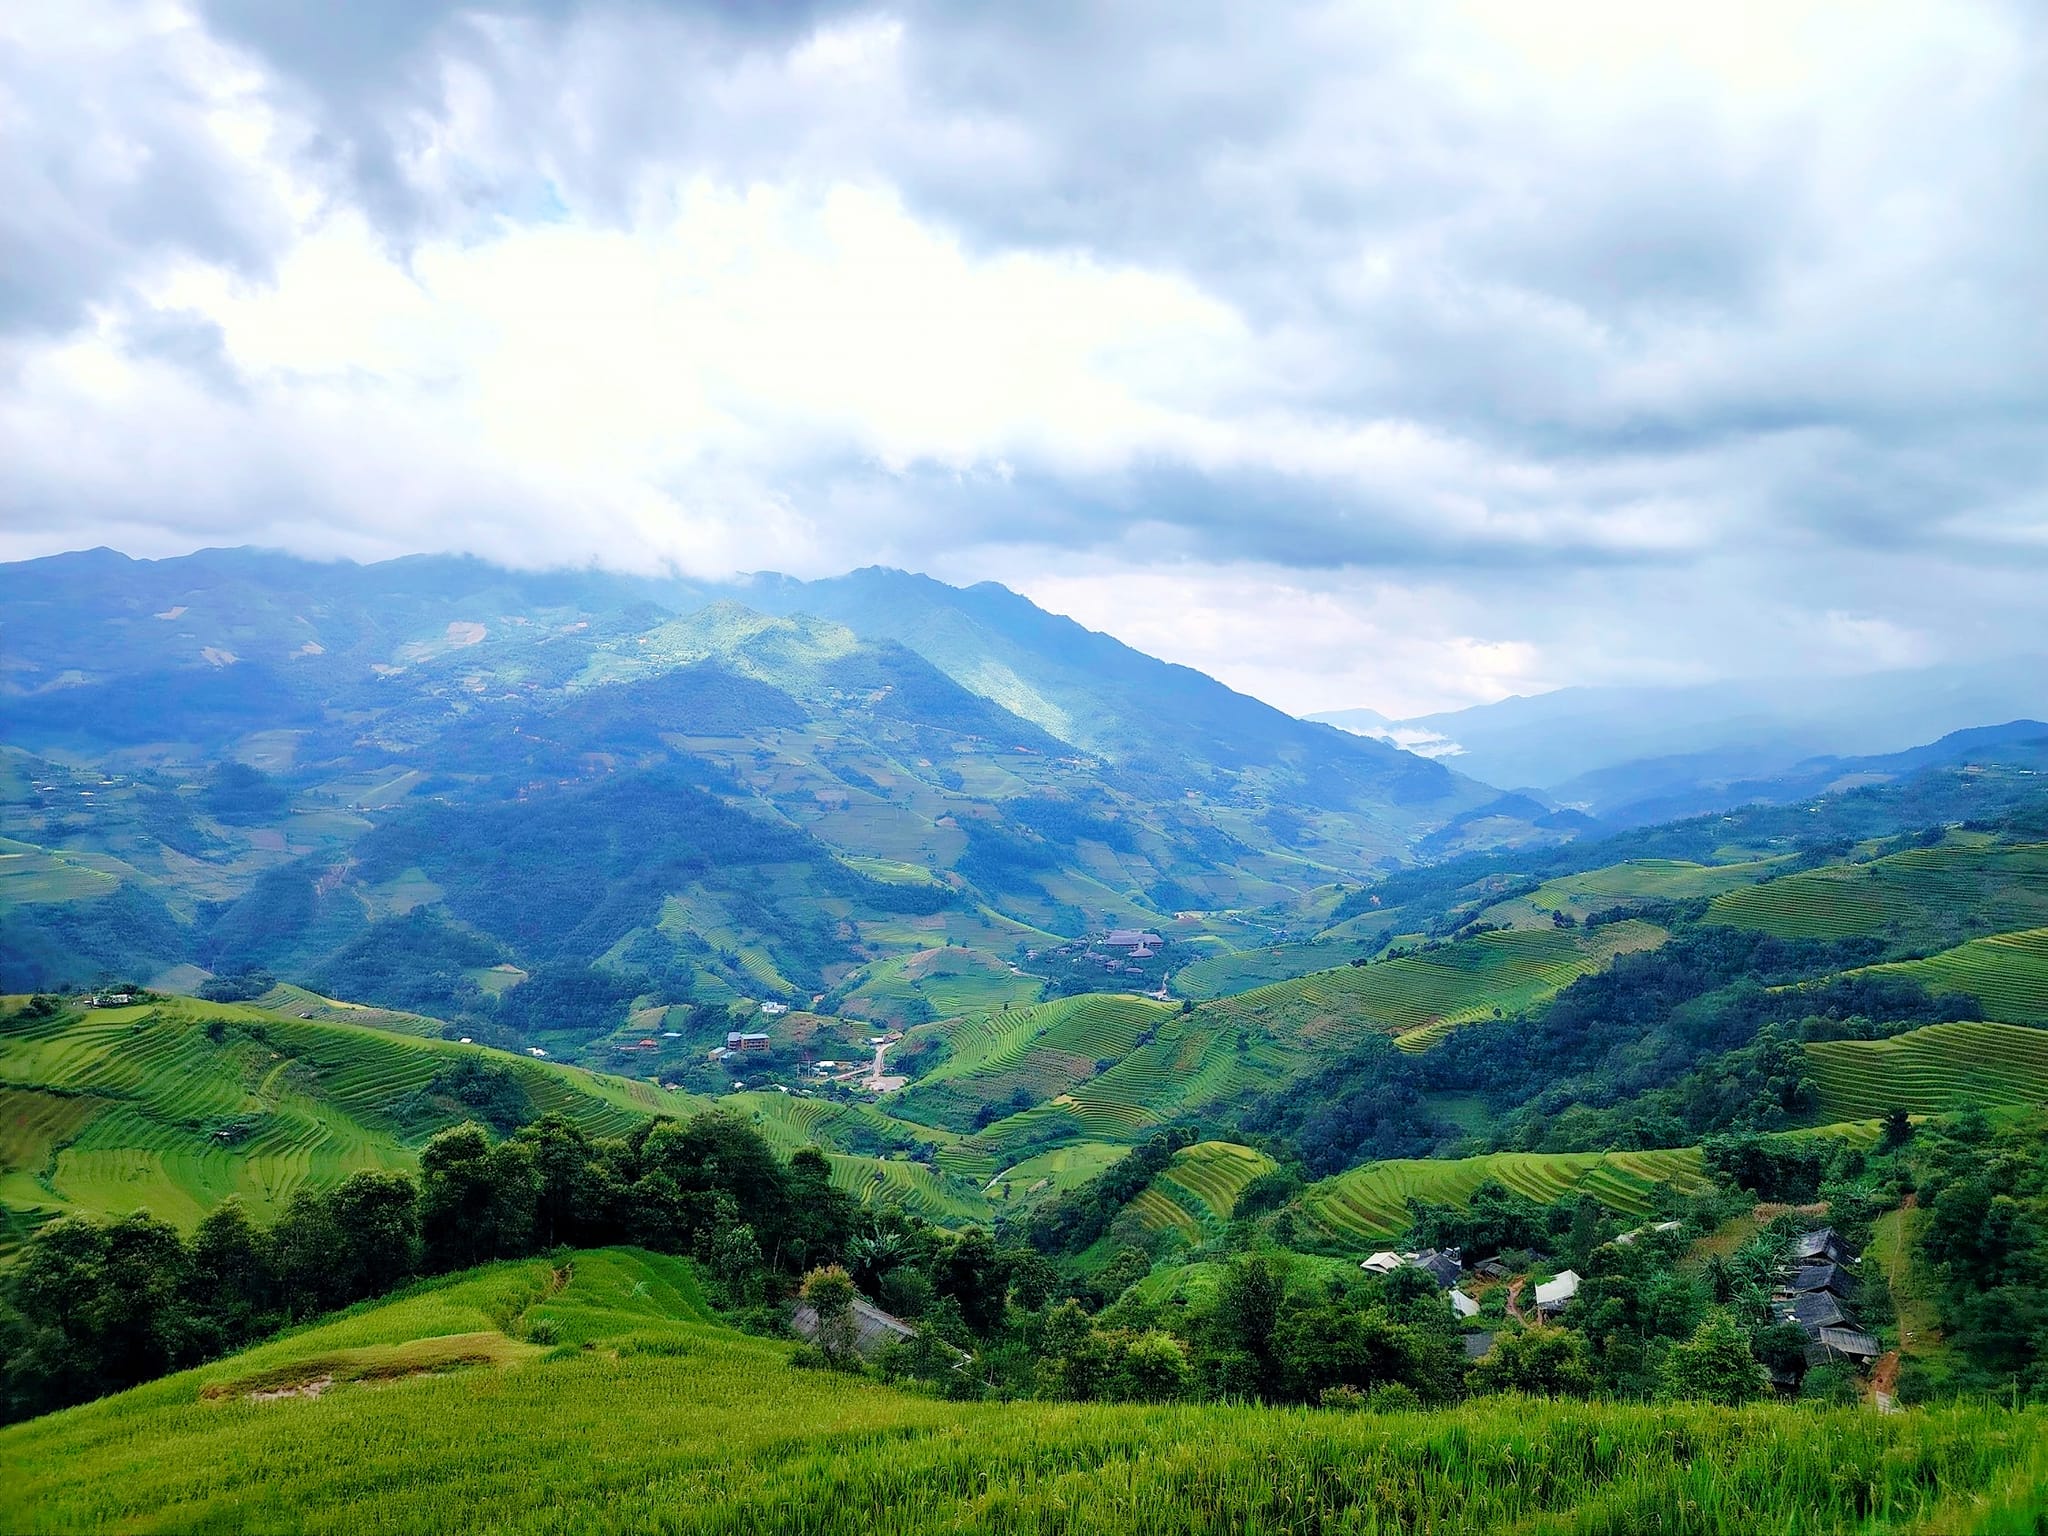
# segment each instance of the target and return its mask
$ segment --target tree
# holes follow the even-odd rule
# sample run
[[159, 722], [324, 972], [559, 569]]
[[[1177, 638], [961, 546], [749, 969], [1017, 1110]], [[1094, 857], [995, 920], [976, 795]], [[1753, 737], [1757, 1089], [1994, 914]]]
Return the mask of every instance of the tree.
[[192, 1236], [186, 1283], [187, 1307], [207, 1332], [204, 1351], [211, 1353], [240, 1346], [260, 1333], [265, 1316], [276, 1304], [277, 1279], [263, 1235], [256, 1228], [239, 1197], [230, 1197], [200, 1221]]
[[1749, 1337], [1738, 1321], [1728, 1312], [1716, 1311], [1703, 1320], [1689, 1338], [1673, 1346], [1663, 1362], [1662, 1385], [1666, 1396], [1736, 1406], [1762, 1396], [1769, 1382], [1764, 1368], [1752, 1352]]
[[760, 1300], [762, 1254], [752, 1226], [738, 1222], [726, 1222], [715, 1228], [707, 1244], [706, 1263], [729, 1305], [744, 1306]]
[[1557, 1327], [1500, 1333], [1490, 1351], [1471, 1366], [1466, 1380], [1475, 1393], [1517, 1392], [1545, 1397], [1590, 1395], [1595, 1385], [1590, 1347], [1583, 1335]]
[[1121, 1351], [1115, 1387], [1118, 1398], [1152, 1402], [1173, 1401], [1185, 1396], [1192, 1382], [1192, 1372], [1185, 1346], [1170, 1334], [1156, 1329], [1132, 1337]]
[[388, 1292], [418, 1270], [421, 1252], [417, 1188], [410, 1179], [398, 1174], [364, 1171], [352, 1175], [326, 1197], [330, 1226], [337, 1239], [331, 1261], [335, 1273], [334, 1288], [345, 1303]]
[[1279, 1373], [1274, 1341], [1283, 1286], [1270, 1261], [1261, 1255], [1248, 1255], [1233, 1262], [1219, 1283], [1212, 1324], [1218, 1345], [1228, 1355], [1240, 1356], [1243, 1362], [1225, 1371], [1225, 1380], [1233, 1390], [1247, 1390], [1270, 1397], [1277, 1389]]
[[1880, 1152], [1891, 1152], [1903, 1147], [1913, 1138], [1913, 1127], [1907, 1111], [1901, 1107], [1895, 1107], [1887, 1115], [1884, 1122], [1879, 1148]]
[[807, 1276], [801, 1291], [802, 1302], [813, 1311], [816, 1323], [814, 1342], [827, 1361], [836, 1368], [845, 1369], [857, 1363], [857, 1333], [852, 1309], [856, 1291], [846, 1271], [837, 1266], [812, 1270]]
[[530, 1146], [512, 1141], [492, 1148], [482, 1127], [469, 1122], [433, 1137], [421, 1154], [420, 1222], [429, 1263], [437, 1269], [461, 1268], [497, 1258], [514, 1257], [532, 1250], [539, 1183]]

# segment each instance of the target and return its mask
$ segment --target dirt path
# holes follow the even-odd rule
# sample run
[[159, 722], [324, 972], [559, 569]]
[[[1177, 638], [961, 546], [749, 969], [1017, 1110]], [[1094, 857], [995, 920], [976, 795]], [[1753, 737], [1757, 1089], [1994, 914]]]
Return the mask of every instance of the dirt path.
[[1528, 1321], [1519, 1310], [1518, 1299], [1526, 1284], [1526, 1277], [1518, 1277], [1510, 1282], [1505, 1303], [1505, 1308], [1508, 1316], [1527, 1325]]
[[887, 1042], [874, 1047], [874, 1056], [870, 1072], [863, 1086], [876, 1093], [887, 1092], [904, 1086], [906, 1079], [900, 1076], [885, 1076], [885, 1056], [890, 1047]]

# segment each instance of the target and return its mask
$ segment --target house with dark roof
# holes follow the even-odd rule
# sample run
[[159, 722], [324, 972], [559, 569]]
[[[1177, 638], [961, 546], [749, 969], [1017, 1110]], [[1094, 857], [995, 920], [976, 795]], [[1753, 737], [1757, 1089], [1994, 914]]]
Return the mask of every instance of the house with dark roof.
[[1801, 1266], [1854, 1263], [1861, 1255], [1829, 1227], [1801, 1234], [1795, 1242], [1794, 1259]]
[[1836, 1297], [1824, 1291], [1816, 1291], [1773, 1302], [1773, 1311], [1781, 1320], [1795, 1322], [1813, 1338], [1817, 1338], [1822, 1328], [1848, 1326], [1850, 1321]]
[[1450, 1290], [1456, 1285], [1462, 1271], [1462, 1255], [1457, 1249], [1425, 1250], [1410, 1260], [1411, 1265], [1428, 1273], [1441, 1289]]
[[1852, 1327], [1842, 1326], [1830, 1326], [1820, 1328], [1816, 1344], [1825, 1357], [1846, 1359], [1858, 1365], [1867, 1365], [1880, 1357], [1882, 1350], [1878, 1341], [1870, 1335]]
[[1846, 1302], [1854, 1298], [1856, 1286], [1855, 1277], [1839, 1264], [1828, 1263], [1803, 1267], [1794, 1274], [1789, 1288], [1796, 1293], [1827, 1292]]

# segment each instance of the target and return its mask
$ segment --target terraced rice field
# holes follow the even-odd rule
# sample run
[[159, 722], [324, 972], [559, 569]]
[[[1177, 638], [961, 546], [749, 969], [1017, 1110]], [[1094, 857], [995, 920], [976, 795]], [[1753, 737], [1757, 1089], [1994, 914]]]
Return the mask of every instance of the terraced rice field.
[[889, 1102], [890, 1112], [907, 1119], [966, 1130], [983, 1104], [1007, 1102], [1020, 1093], [1034, 1101], [1045, 1102], [1096, 1077], [1099, 1062], [1123, 1063], [1144, 1036], [1177, 1016], [1174, 1006], [1135, 996], [1091, 994], [1024, 1007], [988, 1011], [940, 1026], [951, 1046], [951, 1057]]
[[1218, 1232], [1228, 1223], [1244, 1187], [1277, 1165], [1263, 1153], [1235, 1143], [1208, 1140], [1182, 1149], [1132, 1207], [1149, 1228], [1181, 1230], [1193, 1240]]
[[920, 1162], [829, 1152], [834, 1184], [868, 1205], [889, 1204], [938, 1223], [985, 1222], [992, 1217], [992, 1206], [972, 1181], [951, 1177]]
[[0, 837], [0, 910], [12, 904], [57, 903], [92, 899], [112, 893], [121, 882], [115, 875], [90, 866], [89, 857], [57, 853], [32, 844]]
[[1930, 1025], [1888, 1039], [1817, 1042], [1804, 1046], [1819, 1093], [1821, 1114], [1832, 1121], [1880, 1117], [1898, 1108], [1913, 1114], [1941, 1114], [1970, 1106], [2048, 1102], [2048, 1029], [1984, 1022], [1958, 1022]]
[[1706, 1185], [1697, 1148], [1598, 1153], [1499, 1153], [1459, 1160], [1401, 1159], [1370, 1164], [1312, 1185], [1301, 1197], [1300, 1210], [1310, 1226], [1330, 1238], [1371, 1244], [1398, 1238], [1410, 1225], [1409, 1200], [1463, 1206], [1482, 1182], [1492, 1179], [1533, 1200], [1549, 1203], [1584, 1192], [1624, 1215], [1643, 1216], [1654, 1211], [1660, 1185], [1688, 1194]]
[[1709, 906], [1709, 920], [1792, 938], [1830, 939], [1947, 929], [1959, 913], [1997, 929], [2022, 929], [2048, 923], [2048, 844], [2002, 845], [1959, 841], [1932, 848], [1911, 850], [1861, 865], [1836, 865], [1791, 875], [1717, 896]]
[[1988, 1016], [2001, 1020], [2048, 1025], [2048, 927], [1978, 939], [1923, 959], [1875, 966], [1853, 974], [1892, 974], [1912, 978], [1933, 992], [1958, 991], [1978, 998]]
[[[454, 1059], [481, 1054], [478, 1048], [287, 1018], [255, 1008], [176, 999], [160, 1004], [74, 1014], [29, 1025], [15, 1019], [0, 1035], [1, 1199], [28, 1221], [71, 1209], [118, 1215], [140, 1208], [185, 1227], [233, 1193], [260, 1213], [273, 1211], [303, 1188], [326, 1186], [358, 1170], [413, 1167], [418, 1144], [454, 1117], [429, 1111], [426, 1122], [396, 1120], [393, 1113]], [[657, 1113], [682, 1113], [698, 1104], [645, 1085], [495, 1053], [490, 1059], [515, 1075], [540, 1113], [560, 1110], [595, 1135], [616, 1134]]]
[[[981, 951], [948, 946], [925, 950], [871, 965], [864, 981], [845, 996], [841, 1009], [854, 1016], [898, 1023], [917, 1017], [946, 1017], [1027, 1004], [1039, 996], [1040, 979], [1015, 973], [1007, 962]], [[929, 1006], [930, 1013], [915, 1012], [919, 1005]]]
[[1710, 866], [1682, 860], [1645, 858], [1633, 860], [1548, 881], [1526, 899], [1534, 908], [1545, 912], [1562, 910], [1578, 918], [1621, 903], [1655, 900], [1682, 901], [1716, 896], [1752, 885], [1780, 863], [1777, 859]]
[[1423, 1050], [1461, 1024], [1534, 1007], [1577, 978], [1605, 968], [1617, 955], [1657, 947], [1669, 937], [1666, 931], [1641, 921], [1624, 921], [1586, 930], [1505, 930], [1486, 933], [1434, 950], [1358, 966], [1344, 966], [1204, 1005], [1224, 1016], [1286, 1025], [1307, 1044], [1336, 1047], [1369, 1031], [1391, 1034], [1403, 1049]]
[[1054, 1196], [1077, 1187], [1098, 1175], [1131, 1152], [1129, 1145], [1105, 1142], [1081, 1142], [1029, 1157], [1002, 1170], [988, 1180], [985, 1192], [991, 1199], [1007, 1204]]

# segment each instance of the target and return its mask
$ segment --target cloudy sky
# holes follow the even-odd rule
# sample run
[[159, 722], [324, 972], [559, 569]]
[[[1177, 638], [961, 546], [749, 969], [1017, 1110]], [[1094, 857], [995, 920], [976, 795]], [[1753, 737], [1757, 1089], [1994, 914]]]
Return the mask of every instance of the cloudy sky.
[[861, 4], [376, 0], [15, 0], [0, 19], [0, 559], [106, 543], [142, 556], [247, 542], [363, 559], [441, 548], [526, 563], [824, 574], [874, 562], [1009, 584], [1051, 607], [1299, 710], [1369, 704], [1398, 715], [1572, 683], [1879, 668], [2048, 647], [2048, 9], [2035, 0], [1446, 0], [1440, 4]]

